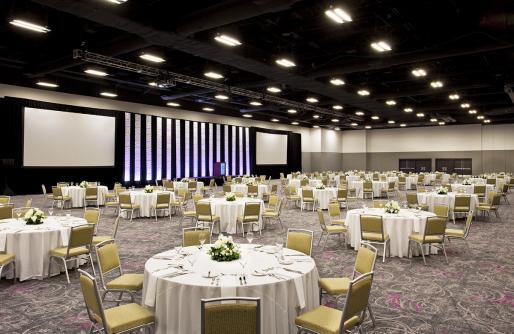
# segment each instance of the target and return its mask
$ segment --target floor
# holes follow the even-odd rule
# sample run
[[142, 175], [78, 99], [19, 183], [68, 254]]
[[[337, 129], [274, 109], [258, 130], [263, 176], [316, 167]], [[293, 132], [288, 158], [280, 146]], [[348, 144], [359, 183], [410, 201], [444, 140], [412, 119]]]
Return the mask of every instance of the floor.
[[[502, 205], [500, 209], [501, 219], [480, 220], [473, 224], [468, 240], [453, 242], [447, 247], [450, 264], [446, 266], [443, 255], [433, 255], [427, 258], [428, 265], [424, 266], [421, 258], [405, 259], [387, 258], [385, 263], [377, 262], [371, 301], [378, 325], [373, 329], [370, 322], [366, 322], [364, 329], [367, 333], [514, 333], [514, 208], [509, 205]], [[87, 332], [89, 325], [76, 273], [71, 271], [72, 284], [66, 284], [65, 274], [42, 280], [33, 280], [15, 283], [0, 279], [0, 333], [76, 333]], [[171, 248], [181, 243], [181, 232], [178, 226], [178, 218], [174, 217], [171, 223], [168, 219], [136, 219], [132, 222], [123, 221], [119, 229], [117, 239], [125, 272], [138, 272], [142, 274], [145, 261], [154, 254]], [[313, 254], [321, 277], [332, 277], [351, 274], [356, 252], [341, 245], [335, 237], [323, 251], [316, 246]], [[315, 231], [316, 241], [321, 232], [316, 214], [287, 207], [282, 213], [283, 221], [286, 227], [307, 228]], [[274, 244], [276, 240], [285, 241], [285, 231], [276, 228], [265, 230], [260, 238], [257, 234], [254, 243]], [[103, 215], [99, 229], [99, 235], [110, 235], [114, 215], [109, 211]], [[14, 197], [13, 202], [20, 207], [28, 197], [32, 198], [34, 206], [44, 208], [43, 197], [39, 195]], [[82, 209], [74, 209], [72, 215], [82, 215]], [[333, 305], [333, 300], [327, 299], [328, 305]], [[514, 201], [514, 195], [509, 195], [510, 201]], [[236, 241], [244, 242], [239, 236]]]

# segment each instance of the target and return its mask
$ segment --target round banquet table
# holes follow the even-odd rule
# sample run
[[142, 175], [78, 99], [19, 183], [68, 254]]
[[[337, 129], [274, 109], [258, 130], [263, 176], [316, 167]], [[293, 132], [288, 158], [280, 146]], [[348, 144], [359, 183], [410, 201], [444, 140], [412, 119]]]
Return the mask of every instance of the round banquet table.
[[[232, 184], [231, 187], [231, 191], [234, 192], [239, 192], [243, 193], [245, 197], [248, 195], [248, 186], [245, 184]], [[262, 199], [263, 198], [263, 194], [268, 192], [269, 187], [265, 184], [259, 184], [258, 187], [258, 198]]]
[[[253, 198], [238, 198], [234, 201], [228, 201], [224, 198], [207, 198], [199, 201], [202, 202], [210, 202], [211, 206], [212, 214], [220, 217], [220, 227], [221, 231], [230, 234], [236, 234], [237, 217], [243, 216], [245, 204], [248, 203], [260, 203], [261, 214], [259, 217], [259, 224], [261, 229], [262, 223], [261, 216], [264, 209], [264, 204], [261, 199]], [[213, 230], [217, 233], [217, 227]], [[259, 230], [256, 226], [254, 230]]]
[[[380, 197], [381, 195], [381, 190], [383, 189], [387, 189], [388, 185], [389, 184], [385, 181], [372, 181], [373, 192], [373, 196], [376, 197]], [[356, 196], [359, 198], [363, 198], [363, 187], [364, 181], [358, 180], [360, 181], [349, 181], [348, 184], [348, 188], [354, 188], [356, 191]]]
[[398, 177], [396, 176], [388, 176], [387, 175], [386, 180], [389, 184], [389, 182], [393, 182], [397, 183], [398, 181]]
[[[159, 191], [155, 190], [151, 193], [145, 193], [144, 190], [133, 190], [125, 193], [129, 193], [131, 197], [132, 204], [136, 204], [140, 206], [139, 210], [134, 210], [134, 217], [151, 217], [155, 215], [152, 209], [157, 203], [157, 193], [170, 193], [171, 200], [175, 200], [175, 195], [173, 192], [165, 191]], [[164, 214], [163, 210], [158, 213]]]
[[[289, 181], [289, 185], [294, 186], [297, 190], [301, 188], [301, 180], [299, 179], [292, 179]], [[322, 184], [322, 182], [321, 180], [313, 179], [309, 179], [308, 186], [313, 187], [315, 187]]]
[[[441, 195], [434, 192], [423, 192], [421, 193], [417, 193], [419, 203], [422, 204], [428, 205], [429, 211], [433, 211], [435, 205], [445, 205], [449, 206], [450, 211], [453, 211], [455, 200], [455, 196], [460, 194], [454, 192], [450, 192], [446, 195], [441, 194]], [[468, 194], [471, 198], [470, 203], [470, 209], [474, 209], [478, 202], [478, 196], [475, 194]]]
[[[142, 298], [143, 305], [154, 310], [156, 318], [155, 333], [181, 334], [186, 333], [200, 333], [200, 300], [204, 298], [232, 297], [239, 296], [261, 298], [261, 332], [268, 334], [281, 334], [296, 333], [294, 322], [297, 315], [319, 306], [318, 273], [314, 260], [310, 257], [289, 249], [283, 249], [284, 259], [293, 260], [293, 264], [281, 265], [276, 258], [276, 246], [265, 246], [261, 248], [250, 249], [245, 245], [241, 245], [242, 257], [238, 260], [227, 262], [212, 261], [206, 253], [209, 245], [205, 245], [202, 250], [195, 246], [183, 248], [179, 255], [175, 249], [161, 253], [148, 260], [145, 265], [145, 274]], [[261, 273], [275, 273], [275, 275], [256, 276]], [[246, 284], [238, 279], [244, 274]], [[243, 271], [242, 261], [247, 262]], [[176, 276], [178, 272], [183, 275]], [[183, 269], [178, 269], [181, 264]]]
[[[173, 184], [174, 190], [176, 190], [180, 188], [188, 188], [188, 182], [174, 181]], [[197, 188], [196, 192], [199, 193], [201, 193], [204, 186], [204, 183], [201, 181], [197, 181]]]
[[[469, 194], [473, 194], [474, 192], [474, 186], [473, 184], [469, 185], [454, 183], [455, 184], [451, 184], [451, 188], [452, 192], [459, 192]], [[486, 187], [485, 193], [486, 195], [490, 192], [495, 190], [495, 187], [492, 185], [485, 185]]]
[[418, 175], [410, 175], [405, 177], [406, 183], [406, 189], [411, 189], [415, 187], [418, 181]]
[[[313, 193], [314, 199], [318, 202], [319, 208], [325, 210], [327, 209], [331, 199], [336, 198], [337, 198], [337, 194], [338, 188], [330, 187], [326, 187], [323, 189], [319, 189], [313, 188]], [[300, 192], [300, 197], [302, 197], [304, 193]]]
[[[15, 255], [17, 276], [21, 282], [28, 279], [41, 279], [48, 276], [48, 270], [49, 254], [52, 249], [67, 246], [71, 227], [87, 224], [86, 220], [81, 218], [70, 216], [51, 216], [46, 218], [44, 223], [39, 225], [26, 225], [25, 221], [16, 219], [10, 219], [0, 220], [0, 252], [7, 252]], [[59, 268], [55, 261], [52, 265], [52, 273], [57, 273]], [[8, 273], [12, 276], [10, 269]]]
[[249, 182], [253, 183], [257, 181], [257, 178], [260, 182], [260, 178], [252, 177], [242, 177], [241, 179], [243, 184], [249, 183]]
[[486, 179], [482, 178], [475, 177], [477, 178], [469, 178], [469, 179], [471, 183], [481, 185], [486, 184]]
[[[86, 192], [86, 188], [83, 188], [79, 186], [68, 186], [64, 187], [60, 187], [64, 196], [71, 196], [71, 203], [72, 207], [83, 207], [84, 205], [85, 196]], [[97, 186], [98, 192], [98, 205], [105, 205], [105, 196], [108, 192], [107, 186]]]
[[[384, 209], [372, 208], [356, 209], [348, 211], [346, 217], [346, 223], [348, 227], [348, 232], [349, 236], [347, 240], [353, 248], [357, 250], [360, 246], [361, 233], [360, 226], [360, 215], [378, 215], [382, 216], [384, 227], [384, 232], [389, 234], [390, 240], [390, 256], [405, 257], [408, 255], [408, 238], [410, 234], [415, 233], [423, 234], [427, 217], [435, 216], [435, 213], [411, 209], [401, 209], [398, 214], [393, 214], [385, 213]], [[418, 256], [419, 248], [412, 246], [412, 255]], [[431, 247], [433, 254], [437, 254], [437, 248]]]

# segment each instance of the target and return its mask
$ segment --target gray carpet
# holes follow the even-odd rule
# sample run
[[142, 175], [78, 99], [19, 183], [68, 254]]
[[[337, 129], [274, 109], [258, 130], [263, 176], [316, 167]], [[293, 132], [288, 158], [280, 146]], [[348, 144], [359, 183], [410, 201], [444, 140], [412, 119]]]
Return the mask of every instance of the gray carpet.
[[[421, 258], [406, 259], [388, 258], [385, 263], [377, 262], [375, 279], [371, 299], [377, 322], [375, 329], [368, 320], [364, 327], [367, 333], [514, 333], [514, 233], [513, 229], [514, 211], [508, 204], [500, 207], [501, 219], [492, 218], [488, 221], [481, 220], [473, 224], [468, 240], [452, 242], [447, 248], [450, 264], [446, 266], [443, 255], [433, 255], [427, 258], [428, 266], [424, 266]], [[78, 333], [90, 329], [76, 273], [71, 271], [71, 284], [67, 284], [64, 274], [42, 280], [30, 280], [15, 284], [4, 279], [0, 280], [0, 333]], [[154, 254], [181, 244], [181, 232], [178, 227], [178, 220], [175, 216], [171, 223], [165, 218], [156, 222], [152, 219], [136, 219], [132, 222], [122, 221], [117, 239], [125, 272], [143, 272], [145, 261]], [[356, 252], [338, 244], [337, 238], [333, 239], [323, 251], [315, 247], [314, 256], [321, 276], [332, 277], [351, 274]], [[316, 214], [289, 208], [283, 210], [283, 221], [286, 227], [314, 229], [316, 238], [321, 234]], [[285, 240], [285, 233], [276, 228], [264, 231], [254, 242], [274, 244], [275, 240]], [[114, 217], [111, 211], [103, 215], [99, 230], [100, 235], [109, 235]], [[33, 195], [34, 206], [43, 207], [43, 198], [39, 195]], [[18, 206], [22, 205], [29, 196], [18, 196], [13, 201]], [[80, 216], [83, 210], [75, 208], [73, 215]], [[333, 301], [327, 298], [326, 303], [333, 306]], [[91, 271], [87, 264], [84, 269]]]

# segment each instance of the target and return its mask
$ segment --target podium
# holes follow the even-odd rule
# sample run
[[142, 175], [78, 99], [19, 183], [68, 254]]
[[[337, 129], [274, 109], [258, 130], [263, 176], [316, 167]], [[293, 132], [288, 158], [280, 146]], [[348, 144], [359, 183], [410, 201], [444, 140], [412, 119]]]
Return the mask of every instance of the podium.
[[218, 177], [227, 175], [226, 174], [226, 163], [224, 162], [215, 162], [213, 166], [213, 176]]

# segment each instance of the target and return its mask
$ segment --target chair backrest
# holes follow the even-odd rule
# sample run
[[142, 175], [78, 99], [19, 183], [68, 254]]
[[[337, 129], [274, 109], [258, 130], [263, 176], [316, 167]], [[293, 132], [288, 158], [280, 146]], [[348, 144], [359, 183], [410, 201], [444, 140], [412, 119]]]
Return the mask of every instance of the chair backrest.
[[338, 201], [340, 199], [346, 199], [348, 191], [348, 189], [344, 188], [338, 188], [337, 197]]
[[490, 202], [489, 202], [492, 207], [496, 208], [498, 207], [500, 203], [501, 195], [500, 193], [492, 192], [489, 193], [491, 198]]
[[0, 205], [0, 219], [9, 219], [13, 218], [13, 204], [8, 204], [4, 205]]
[[331, 218], [335, 218], [339, 219], [341, 217], [340, 204], [337, 202], [333, 203], [329, 203], [328, 208], [329, 217]]
[[279, 199], [277, 195], [272, 195], [269, 197], [268, 206], [269, 208], [274, 209], [275, 209], [278, 203], [278, 199]]
[[502, 188], [502, 192], [503, 194], [507, 194], [509, 187], [510, 186], [506, 183], [504, 184], [503, 184]]
[[121, 193], [118, 195], [119, 199], [119, 204], [121, 205], [125, 205], [132, 206], [131, 198], [130, 194], [126, 193]]
[[389, 182], [388, 183], [388, 190], [395, 190], [396, 186], [396, 182], [395, 181], [391, 181]]
[[213, 180], [211, 177], [209, 184], [209, 187], [213, 188], [216, 187], [216, 183], [214, 178]]
[[223, 186], [223, 192], [226, 193], [231, 192], [231, 185], [225, 184]]
[[434, 205], [434, 209], [433, 213], [440, 217], [448, 218], [449, 208], [447, 205]]
[[41, 186], [43, 194], [44, 195], [46, 196], [47, 194], [47, 190], [45, 185], [43, 184], [41, 184]]
[[203, 199], [203, 195], [200, 193], [195, 193], [193, 196], [193, 203], [197, 203], [199, 200]]
[[446, 225], [447, 220], [445, 218], [439, 217], [428, 217], [425, 226], [424, 240], [425, 242], [427, 236], [439, 236], [443, 237], [445, 235]]
[[[369, 272], [354, 279], [350, 282], [342, 315], [340, 327], [342, 329], [349, 330], [356, 325], [362, 323], [368, 303], [371, 290], [374, 272]], [[354, 317], [358, 317], [358, 321], [350, 321], [347, 327], [345, 329], [345, 322], [353, 318]]]
[[197, 187], [197, 182], [195, 181], [189, 181], [188, 184], [188, 189], [196, 189]]
[[69, 186], [69, 183], [67, 182], [58, 182], [57, 185], [57, 187], [65, 187]]
[[95, 225], [99, 223], [101, 213], [100, 209], [96, 208], [87, 208], [84, 210], [84, 214], [83, 217], [89, 224], [93, 224]]
[[321, 229], [324, 231], [326, 231], [326, 225], [324, 217], [323, 212], [322, 210], [318, 208], [317, 211], [319, 221]]
[[227, 176], [226, 179], [226, 181], [231, 182], [232, 180], [232, 176]]
[[492, 178], [488, 178], [486, 181], [487, 184], [495, 185], [496, 183], [496, 179]]
[[303, 186], [307, 186], [309, 184], [309, 180], [305, 179], [302, 179], [300, 182], [300, 184], [303, 188]]
[[366, 191], [371, 191], [373, 190], [373, 186], [372, 181], [364, 181], [363, 185], [363, 189]]
[[52, 188], [52, 192], [54, 199], [57, 199], [63, 196], [61, 187], [57, 187], [53, 186]]
[[201, 244], [200, 239], [205, 239], [205, 243], [209, 244], [211, 242], [210, 235], [210, 230], [211, 229], [207, 228], [189, 227], [191, 228], [184, 228], [183, 231], [183, 241], [182, 245], [185, 247], [192, 246], [196, 246]]
[[251, 194], [257, 194], [258, 192], [258, 186], [256, 185], [248, 185], [248, 193]]
[[234, 180], [234, 182], [240, 184], [238, 183], [242, 183], [242, 178], [240, 177], [236, 177]]
[[473, 192], [474, 194], [485, 195], [486, 191], [486, 185], [474, 185], [473, 188]]
[[70, 249], [80, 247], [86, 247], [91, 249], [92, 239], [93, 239], [94, 231], [95, 226], [91, 224], [85, 224], [87, 225], [82, 225], [70, 228], [71, 230], [68, 244], [68, 248], [67, 257]]
[[207, 216], [212, 217], [212, 211], [210, 202], [203, 202], [197, 201], [199, 202], [195, 202], [195, 209], [197, 216]]
[[416, 191], [419, 193], [424, 192], [426, 192], [426, 189], [424, 185], [417, 185], [416, 187]]
[[115, 188], [115, 192], [118, 197], [119, 195], [119, 194], [127, 191], [127, 188], [125, 187], [120, 186], [120, 187]]
[[303, 199], [312, 199], [314, 198], [313, 194], [313, 190], [312, 189], [302, 188], [302, 195]]
[[250, 203], [246, 202], [245, 205], [243, 215], [243, 219], [245, 220], [249, 219], [253, 221], [254, 220], [258, 220], [260, 215], [260, 203]]
[[386, 203], [388, 202], [385, 200], [373, 200], [373, 208], [384, 208]]
[[377, 233], [382, 235], [382, 240], [386, 240], [384, 238], [383, 224], [382, 220], [382, 216], [374, 215], [360, 215], [361, 238], [361, 240], [364, 240], [363, 235], [363, 233]]
[[376, 248], [368, 243], [362, 241], [359, 247], [355, 261], [353, 277], [354, 279], [356, 275], [360, 275], [365, 274], [373, 271], [375, 265], [377, 254], [378, 253]]
[[97, 196], [98, 194], [98, 189], [95, 185], [95, 187], [86, 187], [86, 196]]
[[79, 268], [78, 272], [80, 273], [80, 284], [86, 307], [89, 318], [92, 322], [106, 324], [104, 310], [98, 288], [96, 283], [96, 279], [88, 273]]
[[103, 242], [96, 245], [96, 250], [97, 260], [99, 267], [103, 283], [103, 275], [117, 269], [122, 273], [121, 266], [121, 261], [120, 263], [118, 248], [114, 240], [108, 240]]
[[188, 188], [178, 188], [177, 193], [178, 197], [179, 197], [184, 201], [188, 199], [188, 192], [189, 194]]
[[156, 204], [170, 204], [171, 198], [171, 193], [167, 192], [157, 193], [157, 199]]
[[235, 191], [237, 192], [234, 192], [234, 195], [238, 198], [242, 198], [244, 197], [244, 193], [239, 191]]
[[260, 298], [240, 297], [230, 297], [226, 298], [201, 299], [201, 334], [260, 334], [261, 313]]
[[304, 229], [294, 229], [288, 228], [287, 234], [286, 247], [300, 252], [306, 255], [311, 256], [312, 251], [313, 231]]
[[454, 206], [457, 207], [470, 207], [471, 197], [468, 195], [456, 195], [455, 197], [455, 201]]
[[407, 193], [406, 195], [408, 204], [413, 205], [414, 205], [418, 204], [418, 200], [417, 193]]

